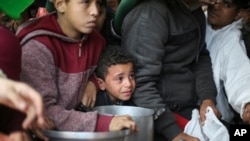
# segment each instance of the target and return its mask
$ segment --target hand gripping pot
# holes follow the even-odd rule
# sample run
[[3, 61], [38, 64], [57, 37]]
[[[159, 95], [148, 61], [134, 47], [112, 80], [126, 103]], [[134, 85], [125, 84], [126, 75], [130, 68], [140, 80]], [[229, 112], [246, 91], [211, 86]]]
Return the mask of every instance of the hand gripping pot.
[[140, 107], [128, 106], [111, 105], [109, 106], [99, 106], [94, 108], [99, 114], [110, 115], [130, 115], [132, 118], [136, 123], [139, 129], [139, 131], [135, 133], [133, 133], [125, 137], [125, 141], [153, 141], [154, 129], [153, 131], [154, 114], [154, 110]]
[[43, 134], [47, 137], [48, 137], [50, 141], [124, 141], [126, 136], [127, 136], [132, 132], [128, 129], [125, 129], [125, 130], [109, 132], [77, 132], [65, 131], [61, 131], [47, 130], [43, 131]]

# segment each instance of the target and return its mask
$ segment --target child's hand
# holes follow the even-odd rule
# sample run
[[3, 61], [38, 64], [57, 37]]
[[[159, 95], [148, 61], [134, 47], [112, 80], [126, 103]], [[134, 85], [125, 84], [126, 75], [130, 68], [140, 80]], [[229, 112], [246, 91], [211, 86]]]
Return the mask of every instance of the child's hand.
[[127, 115], [123, 115], [119, 116], [114, 116], [109, 126], [109, 130], [112, 131], [116, 131], [121, 130], [127, 128], [134, 132], [138, 131], [138, 128], [135, 122], [136, 121], [133, 121], [131, 116]]
[[247, 104], [246, 104], [242, 117], [242, 119], [245, 123], [250, 124], [250, 103], [249, 103]]
[[81, 100], [83, 104], [84, 105], [89, 108], [93, 108], [95, 104], [96, 100], [96, 97], [97, 91], [96, 87], [94, 83], [90, 81], [89, 80], [83, 94], [82, 100]]

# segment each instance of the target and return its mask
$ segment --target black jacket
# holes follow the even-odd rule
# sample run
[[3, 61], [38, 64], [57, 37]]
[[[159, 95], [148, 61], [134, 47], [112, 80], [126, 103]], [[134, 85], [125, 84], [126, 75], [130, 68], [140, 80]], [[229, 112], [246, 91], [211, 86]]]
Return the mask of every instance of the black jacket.
[[105, 91], [99, 91], [96, 98], [95, 106], [99, 106], [110, 105], [122, 105], [131, 106], [135, 106], [135, 105], [131, 99], [127, 101], [120, 101], [116, 103], [113, 103], [110, 98], [107, 92]]
[[155, 133], [164, 136], [165, 140], [171, 140], [182, 131], [175, 122], [175, 118], [171, 111], [174, 111], [187, 118], [191, 118], [191, 111], [198, 106], [198, 102], [208, 98], [215, 101], [216, 93], [215, 83], [214, 85], [210, 58], [205, 46], [205, 17], [201, 7], [191, 12], [188, 9], [180, 0], [145, 0], [130, 11], [123, 21], [121, 34], [122, 40], [122, 45], [135, 59], [136, 80], [137, 86], [133, 98], [134, 102], [138, 106], [154, 109], [156, 111], [161, 108], [165, 108], [166, 110], [155, 122]]

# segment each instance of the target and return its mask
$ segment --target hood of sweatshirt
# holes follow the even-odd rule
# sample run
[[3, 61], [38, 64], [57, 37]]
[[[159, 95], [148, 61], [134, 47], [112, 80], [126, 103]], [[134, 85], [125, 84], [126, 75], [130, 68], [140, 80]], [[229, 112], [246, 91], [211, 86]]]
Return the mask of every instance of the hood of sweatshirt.
[[50, 14], [49, 14], [39, 18], [31, 20], [19, 26], [18, 30], [17, 30], [16, 34], [22, 46], [24, 44], [31, 39], [37, 36], [46, 35], [46, 36], [50, 36], [58, 38], [60, 38], [65, 41], [74, 42], [80, 42], [76, 40], [68, 37], [64, 34], [59, 25], [57, 21], [57, 17], [56, 13], [52, 13]]

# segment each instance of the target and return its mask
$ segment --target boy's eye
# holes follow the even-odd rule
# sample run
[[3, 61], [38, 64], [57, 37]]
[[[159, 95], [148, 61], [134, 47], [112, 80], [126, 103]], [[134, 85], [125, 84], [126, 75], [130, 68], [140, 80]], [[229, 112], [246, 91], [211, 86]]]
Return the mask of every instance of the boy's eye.
[[87, 3], [91, 0], [83, 0], [84, 3]]
[[132, 73], [129, 77], [132, 79], [136, 78], [135, 77], [134, 73], [133, 75]]
[[118, 77], [118, 80], [121, 81], [124, 79], [122, 77]]
[[222, 4], [224, 5], [222, 6], [229, 8], [233, 7], [233, 3], [230, 2], [226, 0], [224, 0]]

